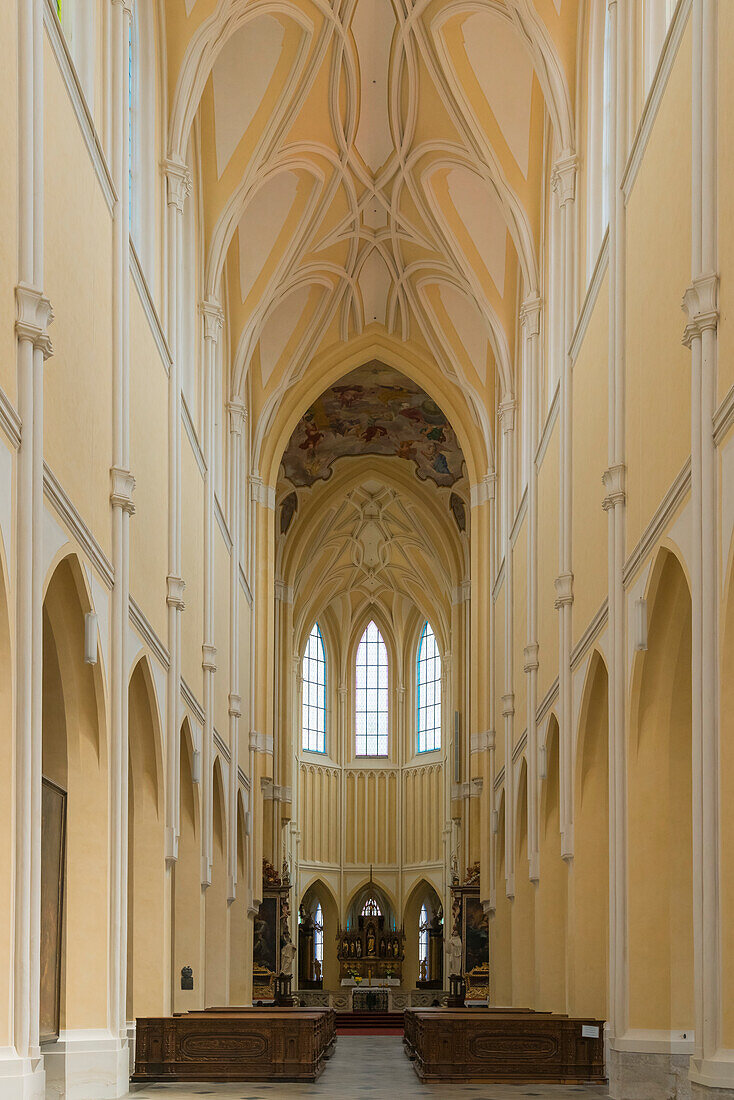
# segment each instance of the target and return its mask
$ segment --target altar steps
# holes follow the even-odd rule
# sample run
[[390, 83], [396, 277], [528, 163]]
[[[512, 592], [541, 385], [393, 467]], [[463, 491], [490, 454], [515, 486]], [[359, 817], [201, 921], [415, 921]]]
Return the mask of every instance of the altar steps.
[[404, 1017], [402, 1012], [357, 1011], [353, 1012], [337, 1012], [336, 1017], [337, 1035], [403, 1035], [404, 1027]]

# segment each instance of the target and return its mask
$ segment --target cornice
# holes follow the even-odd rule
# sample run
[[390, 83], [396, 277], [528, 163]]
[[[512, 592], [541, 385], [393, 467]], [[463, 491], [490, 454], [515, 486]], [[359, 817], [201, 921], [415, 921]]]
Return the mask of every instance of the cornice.
[[44, 461], [44, 495], [90, 562], [106, 586], [111, 590], [114, 580], [114, 569], [99, 543], [85, 522], [56, 477]]
[[205, 713], [204, 709], [183, 677], [181, 677], [181, 696], [183, 701], [195, 717], [199, 725], [203, 727], [205, 723]]
[[170, 665], [170, 660], [168, 650], [153, 628], [149, 621], [135, 599], [131, 595], [130, 600], [129, 615], [130, 621], [144, 643], [155, 656], [162, 667], [167, 671]]
[[572, 650], [570, 660], [571, 669], [575, 669], [584, 657], [606, 624], [608, 615], [608, 597], [605, 598], [600, 607]]
[[668, 490], [638, 542], [625, 562], [623, 570], [623, 583], [626, 588], [642, 563], [670, 523], [675, 513], [683, 501], [690, 488], [691, 482], [691, 461], [690, 456]]
[[172, 364], [172, 355], [144, 272], [132, 238], [129, 238], [129, 266], [142, 308], [147, 320], [163, 366], [168, 375]]
[[0, 390], [0, 427], [15, 450], [20, 446], [21, 438], [21, 428], [22, 424], [20, 416], [7, 395], [1, 387]]
[[592, 316], [596, 305], [601, 287], [608, 268], [609, 256], [609, 229], [607, 225], [584, 301], [570, 345], [569, 352], [572, 365], [575, 365], [579, 354]]

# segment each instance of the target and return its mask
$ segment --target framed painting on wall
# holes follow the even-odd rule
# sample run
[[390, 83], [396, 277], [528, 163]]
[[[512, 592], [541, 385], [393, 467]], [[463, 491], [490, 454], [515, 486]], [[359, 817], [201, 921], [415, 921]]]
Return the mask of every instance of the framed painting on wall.
[[66, 806], [67, 795], [65, 791], [44, 777], [42, 781], [42, 822], [40, 964], [40, 991], [39, 1034], [41, 1042], [58, 1039], [60, 1029], [61, 973], [64, 897]]

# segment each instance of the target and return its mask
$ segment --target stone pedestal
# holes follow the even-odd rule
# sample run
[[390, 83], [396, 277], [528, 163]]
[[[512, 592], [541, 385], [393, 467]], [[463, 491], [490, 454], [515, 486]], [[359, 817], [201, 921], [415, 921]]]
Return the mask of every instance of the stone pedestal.
[[609, 1091], [613, 1100], [693, 1100], [692, 1086], [688, 1076], [690, 1059], [688, 1054], [666, 1054], [626, 1051], [610, 1049], [608, 1058]]

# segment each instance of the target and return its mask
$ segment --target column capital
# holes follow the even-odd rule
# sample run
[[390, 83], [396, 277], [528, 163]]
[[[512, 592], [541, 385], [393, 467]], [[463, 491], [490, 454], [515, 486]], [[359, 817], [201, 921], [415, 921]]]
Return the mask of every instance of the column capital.
[[163, 167], [167, 182], [167, 202], [169, 206], [174, 206], [180, 214], [183, 210], [185, 201], [190, 192], [192, 184], [192, 175], [187, 165], [177, 158], [172, 157], [163, 161]]
[[572, 572], [561, 573], [555, 580], [554, 585], [556, 592], [556, 598], [554, 602], [554, 607], [559, 610], [562, 606], [573, 604], [573, 582], [574, 576]]
[[249, 479], [250, 483], [250, 493], [251, 501], [259, 504], [272, 510], [275, 510], [275, 492], [274, 488], [267, 486], [259, 475], [250, 475]]
[[111, 0], [112, 5], [121, 7], [124, 15], [128, 16], [128, 18], [132, 19], [133, 11], [133, 0]]
[[47, 331], [54, 318], [54, 313], [49, 299], [38, 289], [26, 283], [19, 283], [15, 288], [16, 310], [15, 332], [18, 338], [31, 341], [34, 347], [41, 351], [45, 360], [53, 355], [53, 347]]
[[526, 336], [535, 336], [539, 334], [540, 330], [540, 320], [543, 301], [541, 297], [537, 293], [528, 296], [523, 302], [520, 309], [520, 318], [525, 331]]
[[553, 168], [551, 181], [553, 190], [557, 195], [559, 204], [562, 208], [575, 200], [575, 190], [578, 159], [574, 153], [564, 153], [556, 162]]
[[472, 508], [477, 507], [495, 498], [496, 482], [496, 476], [494, 471], [490, 471], [476, 484], [471, 486], [470, 491], [470, 504]]
[[231, 718], [239, 719], [242, 715], [242, 703], [241, 696], [237, 693], [230, 693], [228, 697], [228, 713]]
[[475, 754], [494, 749], [495, 747], [495, 730], [489, 730], [472, 734], [470, 740], [470, 753]]
[[216, 646], [210, 643], [204, 643], [202, 646], [202, 668], [206, 671], [213, 672], [217, 672], [217, 664], [216, 660], [217, 654], [217, 650]]
[[337, 689], [338, 695], [342, 698], [346, 698], [348, 691], [348, 686], [344, 683], [340, 683]]
[[624, 504], [626, 498], [625, 487], [625, 481], [626, 467], [622, 462], [608, 467], [602, 476], [602, 483], [607, 491], [602, 503], [603, 510], [608, 511], [618, 504]]
[[514, 431], [515, 421], [516, 401], [514, 397], [510, 397], [499, 403], [498, 410], [498, 415], [502, 428], [504, 434]]
[[241, 436], [243, 432], [245, 422], [247, 418], [247, 410], [245, 405], [241, 398], [237, 397], [233, 397], [227, 404], [227, 410], [229, 414], [229, 429], [231, 434]]
[[199, 308], [204, 322], [204, 334], [206, 339], [217, 342], [223, 326], [224, 314], [220, 304], [213, 298], [201, 300]]
[[502, 713], [503, 717], [512, 717], [515, 713], [515, 696], [513, 692], [502, 694], [501, 700], [502, 706]]
[[181, 611], [185, 610], [185, 604], [183, 600], [183, 595], [186, 585], [184, 580], [180, 577], [175, 575], [169, 574], [167, 577], [167, 596], [166, 601], [169, 606]]
[[539, 645], [536, 641], [525, 646], [523, 651], [524, 661], [523, 670], [527, 673], [539, 669]]
[[250, 732], [249, 743], [249, 748], [256, 752], [272, 755], [274, 750], [273, 745], [273, 739], [272, 735], [265, 734], [254, 730]]
[[683, 336], [683, 344], [690, 348], [694, 339], [701, 336], [705, 330], [717, 330], [719, 319], [718, 290], [719, 286], [719, 275], [713, 272], [695, 277], [685, 292], [682, 303], [682, 308], [688, 319]]
[[136, 482], [134, 477], [129, 470], [115, 466], [110, 468], [111, 482], [111, 489], [110, 500], [113, 507], [119, 507], [129, 515], [136, 513], [132, 497]]

